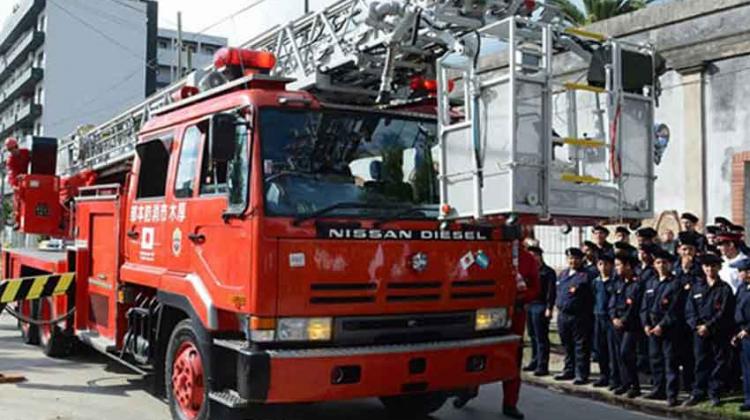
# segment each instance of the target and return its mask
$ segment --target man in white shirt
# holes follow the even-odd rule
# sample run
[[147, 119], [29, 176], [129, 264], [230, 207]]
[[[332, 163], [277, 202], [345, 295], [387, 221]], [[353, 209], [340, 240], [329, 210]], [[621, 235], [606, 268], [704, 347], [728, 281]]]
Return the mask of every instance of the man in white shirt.
[[739, 277], [739, 272], [736, 268], [732, 268], [731, 265], [748, 257], [739, 250], [738, 245], [741, 238], [738, 234], [730, 232], [723, 232], [718, 235], [717, 239], [717, 243], [725, 263], [719, 273], [720, 278], [730, 286], [735, 294], [742, 281]]

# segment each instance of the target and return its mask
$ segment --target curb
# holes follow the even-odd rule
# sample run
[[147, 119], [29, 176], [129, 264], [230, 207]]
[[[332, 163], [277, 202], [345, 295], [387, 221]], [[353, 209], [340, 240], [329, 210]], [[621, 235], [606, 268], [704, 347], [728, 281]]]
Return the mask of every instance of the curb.
[[679, 406], [674, 408], [667, 407], [663, 402], [655, 402], [646, 400], [642, 398], [632, 399], [615, 395], [610, 392], [596, 389], [590, 386], [576, 386], [569, 382], [560, 382], [545, 378], [538, 378], [523, 372], [522, 377], [523, 382], [529, 385], [558, 392], [565, 394], [594, 400], [647, 414], [671, 418], [690, 420], [715, 420], [719, 419], [742, 420], [748, 420], [748, 416], [738, 413], [734, 414], [714, 413], [700, 408], [688, 408]]

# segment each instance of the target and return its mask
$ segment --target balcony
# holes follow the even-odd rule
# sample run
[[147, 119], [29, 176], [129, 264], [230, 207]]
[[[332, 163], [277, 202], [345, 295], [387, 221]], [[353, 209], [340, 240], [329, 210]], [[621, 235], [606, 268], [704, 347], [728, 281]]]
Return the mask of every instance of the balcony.
[[18, 112], [11, 118], [4, 119], [2, 128], [0, 132], [0, 138], [5, 138], [12, 134], [16, 129], [33, 128], [34, 121], [42, 114], [42, 107], [41, 105], [29, 103], [28, 105], [22, 106]]
[[36, 85], [43, 77], [44, 73], [42, 69], [32, 67], [27, 70], [11, 84], [4, 87], [0, 93], [0, 109], [7, 107], [11, 102], [20, 96], [25, 95], [33, 95]]
[[36, 25], [38, 13], [45, 8], [46, 0], [20, 0], [18, 3], [18, 9], [6, 20], [4, 25], [0, 30], [0, 54], [5, 53], [16, 41], [19, 36]]
[[0, 65], [0, 81], [5, 80], [12, 71], [27, 59], [30, 52], [35, 50], [44, 43], [45, 35], [43, 32], [35, 31], [30, 31], [15, 47], [12, 51], [8, 50], [8, 54]]

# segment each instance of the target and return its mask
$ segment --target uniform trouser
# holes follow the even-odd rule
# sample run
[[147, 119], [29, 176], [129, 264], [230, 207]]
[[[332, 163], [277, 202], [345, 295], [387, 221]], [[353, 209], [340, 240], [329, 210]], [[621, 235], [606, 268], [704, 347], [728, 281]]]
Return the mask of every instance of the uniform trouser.
[[593, 320], [589, 317], [585, 316], [576, 316], [559, 312], [558, 317], [558, 329], [562, 343], [565, 349], [565, 360], [563, 374], [568, 375], [574, 375], [579, 379], [588, 380], [590, 372], [591, 354], [591, 333]]
[[544, 303], [533, 303], [529, 305], [528, 314], [528, 320], [527, 324], [528, 332], [531, 341], [532, 359], [529, 365], [538, 371], [548, 371], [550, 348], [549, 333], [550, 319], [545, 316], [545, 312], [547, 308]]
[[[519, 347], [517, 358], [518, 375], [515, 378], [503, 381], [503, 407], [516, 407], [519, 399], [521, 380], [520, 373], [523, 354], [523, 343], [521, 343]], [[524, 331], [526, 316], [525, 309], [517, 307], [513, 314], [511, 331], [516, 334], [522, 337]]]
[[639, 336], [638, 332], [634, 331], [619, 330], [617, 331], [619, 343], [620, 373], [622, 384], [626, 388], [631, 389], [640, 390], [640, 385], [638, 375], [636, 350], [637, 350]]
[[666, 392], [667, 398], [677, 398], [679, 391], [679, 370], [676, 353], [676, 335], [674, 331], [665, 331], [661, 337], [652, 335], [648, 337], [649, 347], [649, 355], [651, 367], [653, 385], [656, 392], [662, 393]]
[[693, 333], [691, 329], [687, 324], [683, 324], [678, 330], [677, 347], [676, 354], [677, 352], [678, 363], [682, 368], [682, 388], [687, 392], [691, 392], [695, 379], [695, 363], [693, 337]]
[[650, 373], [649, 348], [649, 342], [648, 337], [644, 334], [639, 333], [637, 349], [637, 361], [638, 371], [646, 373]]
[[726, 335], [711, 335], [707, 337], [701, 337], [694, 333], [695, 375], [695, 382], [693, 388], [693, 396], [700, 397], [705, 397], [707, 392], [709, 397], [719, 397], [725, 386], [730, 359], [729, 354], [730, 351], [729, 346], [730, 338]]
[[608, 323], [607, 336], [610, 365], [609, 370], [610, 376], [609, 380], [610, 386], [616, 387], [620, 387], [622, 383], [621, 375], [622, 363], [619, 356], [620, 342], [620, 338], [610, 319]]
[[750, 405], [750, 338], [746, 338], [741, 341], [740, 346], [740, 360], [742, 368], [743, 378], [744, 405]]
[[609, 340], [610, 338], [609, 330], [611, 329], [611, 322], [608, 315], [595, 315], [594, 334], [594, 345], [598, 350], [598, 362], [601, 379], [608, 382], [611, 380], [611, 361], [613, 353], [610, 352]]

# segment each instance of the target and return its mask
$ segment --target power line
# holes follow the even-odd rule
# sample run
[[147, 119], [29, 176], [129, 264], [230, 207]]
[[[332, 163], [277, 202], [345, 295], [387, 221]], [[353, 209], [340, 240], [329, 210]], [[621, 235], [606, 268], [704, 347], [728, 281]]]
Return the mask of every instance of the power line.
[[267, 0], [257, 0], [252, 3], [213, 23], [204, 28], [196, 33], [196, 35], [204, 34], [207, 31], [231, 19], [233, 19], [238, 15], [258, 6]]
[[126, 1], [120, 0], [108, 0], [114, 3], [118, 4], [124, 7], [143, 13], [148, 13], [144, 10], [142, 10], [130, 4]]
[[112, 43], [118, 46], [132, 55], [143, 61], [147, 66], [153, 70], [158, 70], [158, 68], [153, 66], [139, 53], [132, 50], [127, 46], [121, 43], [121, 42], [82, 19], [58, 3], [57, 0], [49, 0], [50, 4], [59, 9], [73, 19], [90, 29]]

